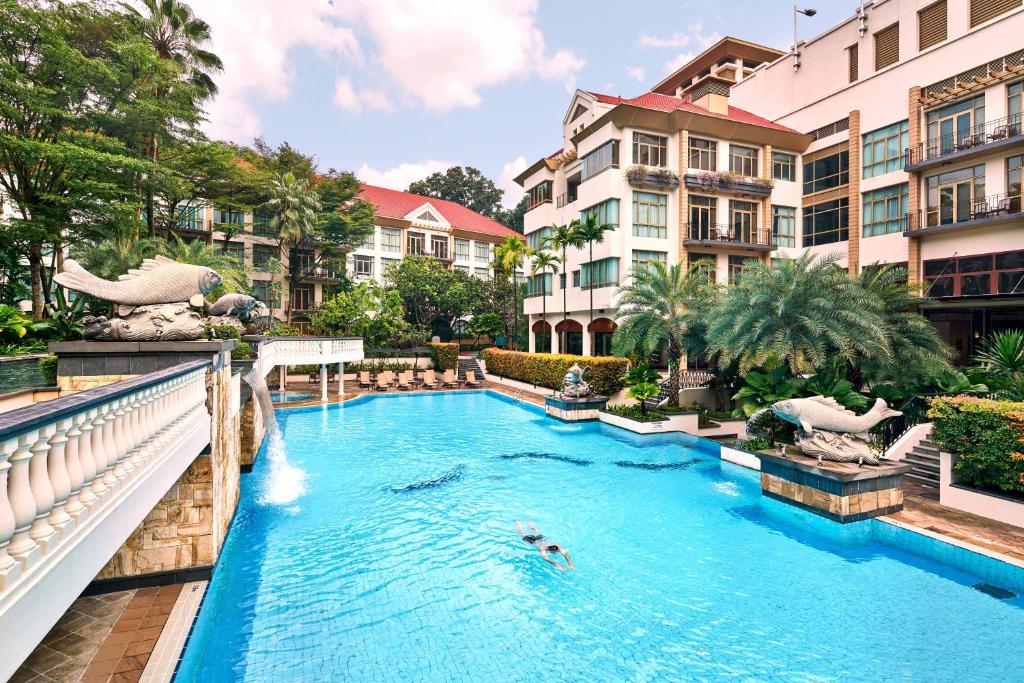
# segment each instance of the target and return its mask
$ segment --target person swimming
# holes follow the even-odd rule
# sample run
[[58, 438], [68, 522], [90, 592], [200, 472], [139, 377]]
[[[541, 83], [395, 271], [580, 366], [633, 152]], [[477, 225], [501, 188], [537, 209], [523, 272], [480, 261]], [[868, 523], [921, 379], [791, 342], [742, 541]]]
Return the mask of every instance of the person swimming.
[[[518, 519], [515, 522], [517, 530], [523, 541], [536, 547], [539, 551], [544, 560], [548, 562], [561, 571], [566, 571], [567, 569], [575, 569], [574, 565], [567, 551], [561, 546], [546, 539], [539, 531], [535, 524], [528, 520], [527, 523], [533, 533], [526, 533], [522, 524]], [[550, 556], [552, 553], [557, 554], [561, 554], [565, 560], [567, 567], [560, 564]]]

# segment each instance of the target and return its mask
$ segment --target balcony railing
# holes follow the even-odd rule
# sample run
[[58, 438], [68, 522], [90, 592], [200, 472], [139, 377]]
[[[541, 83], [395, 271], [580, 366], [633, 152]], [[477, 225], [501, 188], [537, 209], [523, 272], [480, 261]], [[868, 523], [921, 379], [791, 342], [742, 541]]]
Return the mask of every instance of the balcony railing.
[[439, 260], [449, 260], [449, 253], [447, 244], [431, 244], [431, 256]]
[[741, 246], [765, 249], [775, 249], [776, 245], [770, 229], [725, 224], [695, 223], [687, 222], [685, 228], [685, 241], [698, 241], [710, 245], [716, 244]]
[[905, 155], [905, 166], [908, 168], [929, 162], [937, 162], [952, 156], [973, 151], [982, 151], [991, 146], [1024, 136], [1024, 127], [1021, 113], [1012, 116], [990, 122], [923, 142], [915, 148], [907, 148]]
[[331, 269], [319, 267], [306, 268], [300, 272], [299, 278], [305, 280], [328, 281], [336, 281], [340, 279], [340, 276]]
[[188, 233], [208, 233], [212, 232], [213, 227], [210, 222], [202, 221], [180, 221], [175, 224], [174, 229], [175, 231]]
[[974, 224], [984, 221], [992, 221], [1005, 217], [1013, 216], [1022, 212], [1022, 198], [1020, 194], [1015, 195], [997, 194], [975, 200], [971, 202], [955, 206], [931, 207], [909, 214], [905, 218], [905, 231], [910, 232], [947, 226]]
[[577, 200], [577, 193], [574, 192], [572, 193], [565, 192], [560, 194], [556, 198], [556, 208], [562, 208], [573, 202]]

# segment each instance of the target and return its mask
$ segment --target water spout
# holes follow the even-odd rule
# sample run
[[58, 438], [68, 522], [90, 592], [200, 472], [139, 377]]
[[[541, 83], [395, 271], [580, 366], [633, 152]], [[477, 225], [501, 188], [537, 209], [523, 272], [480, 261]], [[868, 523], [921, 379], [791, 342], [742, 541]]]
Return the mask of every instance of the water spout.
[[294, 501], [306, 491], [305, 483], [306, 473], [301, 469], [290, 463], [287, 454], [284, 440], [276, 421], [275, 413], [267, 384], [257, 365], [242, 378], [250, 387], [259, 405], [268, 440], [267, 451], [270, 469], [261, 500], [265, 503], [276, 505], [286, 504]]

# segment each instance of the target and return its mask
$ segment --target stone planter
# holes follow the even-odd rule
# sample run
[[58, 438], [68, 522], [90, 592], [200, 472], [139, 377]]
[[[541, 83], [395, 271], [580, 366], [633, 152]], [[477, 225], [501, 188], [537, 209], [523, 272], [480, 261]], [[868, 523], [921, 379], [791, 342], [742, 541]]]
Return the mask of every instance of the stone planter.
[[683, 177], [687, 188], [706, 192], [724, 192], [744, 196], [760, 198], [770, 196], [773, 190], [772, 186], [758, 183], [720, 179], [708, 185], [702, 180], [701, 176], [694, 174], [688, 174]]
[[723, 445], [721, 445], [721, 451], [720, 455], [721, 459], [747, 468], [759, 471], [761, 470], [761, 461], [757, 454], [745, 450]]
[[635, 187], [644, 187], [663, 190], [670, 190], [679, 187], [680, 181], [678, 177], [669, 176], [667, 177], [651, 173], [637, 172], [627, 172], [626, 177], [629, 184]]
[[940, 503], [946, 506], [1019, 527], [1024, 528], [1024, 499], [1013, 497], [1007, 494], [979, 489], [958, 482], [953, 467], [958, 459], [957, 455], [940, 451]]
[[598, 420], [600, 413], [605, 407], [607, 403], [607, 397], [595, 395], [582, 398], [568, 398], [549, 396], [545, 399], [546, 414], [566, 422], [589, 421]]
[[660, 433], [672, 431], [678, 431], [672, 429], [668, 420], [664, 420], [652, 422], [642, 422], [618, 415], [602, 411], [599, 415], [599, 420], [604, 423], [613, 425], [640, 434]]

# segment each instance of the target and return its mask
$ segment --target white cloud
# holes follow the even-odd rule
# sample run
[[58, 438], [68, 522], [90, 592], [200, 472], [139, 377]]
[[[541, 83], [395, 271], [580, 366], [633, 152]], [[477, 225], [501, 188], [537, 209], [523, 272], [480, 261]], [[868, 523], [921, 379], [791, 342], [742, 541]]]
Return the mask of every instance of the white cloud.
[[370, 184], [398, 190], [405, 191], [412, 182], [422, 179], [436, 172], [443, 172], [449, 168], [458, 164], [454, 162], [434, 160], [430, 160], [418, 163], [407, 162], [400, 164], [389, 169], [379, 170], [365, 163], [354, 173], [360, 181]]
[[627, 69], [627, 74], [633, 79], [642, 82], [646, 80], [645, 70], [643, 66], [639, 66]]
[[334, 96], [334, 103], [348, 113], [357, 114], [366, 111], [379, 111], [390, 112], [394, 111], [394, 106], [387, 94], [383, 90], [375, 89], [356, 90], [353, 86], [351, 80], [347, 78], [339, 78], [336, 82]]
[[558, 51], [550, 58], [538, 65], [537, 69], [542, 78], [563, 82], [565, 88], [568, 93], [576, 91], [576, 75], [584, 66], [586, 62], [571, 51], [562, 49]]
[[682, 48], [687, 46], [691, 40], [689, 35], [677, 32], [668, 37], [664, 38], [651, 35], [643, 35], [639, 37], [638, 43], [641, 47], [656, 48]]
[[669, 60], [663, 65], [662, 70], [665, 74], [671, 74], [696, 57], [696, 54], [691, 52], [677, 54], [675, 57]]
[[518, 203], [524, 194], [524, 188], [515, 182], [514, 178], [527, 168], [528, 164], [525, 156], [521, 155], [504, 165], [498, 181], [498, 186], [504, 191], [502, 202], [506, 208], [512, 208]]

